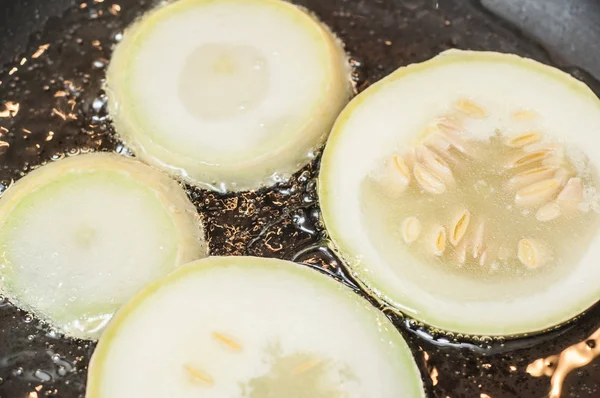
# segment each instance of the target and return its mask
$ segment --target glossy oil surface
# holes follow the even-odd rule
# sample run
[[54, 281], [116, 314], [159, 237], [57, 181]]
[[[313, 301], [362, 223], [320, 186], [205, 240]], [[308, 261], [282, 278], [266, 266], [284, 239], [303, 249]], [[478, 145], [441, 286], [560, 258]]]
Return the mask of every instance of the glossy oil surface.
[[[3, 57], [9, 60], [0, 70], [0, 179], [4, 188], [35, 166], [60, 157], [97, 150], [127, 152], [113, 137], [105, 109], [106, 100], [101, 85], [112, 47], [127, 24], [155, 3], [141, 0], [76, 2], [64, 14], [56, 9], [45, 5], [39, 19], [49, 12], [55, 14], [43, 26], [13, 27], [15, 31], [35, 32], [26, 40], [15, 39], [15, 51]], [[540, 46], [476, 3], [464, 1], [404, 0], [350, 1], [301, 0], [301, 4], [313, 11], [340, 36], [346, 44], [356, 70], [355, 78], [359, 92], [402, 65], [425, 60], [451, 47], [510, 52], [528, 56], [547, 63], [565, 62], [550, 55]], [[433, 397], [546, 397], [550, 389], [549, 377], [533, 377], [526, 372], [527, 366], [535, 360], [557, 354], [567, 347], [585, 340], [600, 326], [600, 307], [596, 306], [578, 320], [557, 330], [537, 336], [510, 341], [493, 341], [484, 337], [471, 341], [426, 330], [410, 320], [393, 318], [411, 346], [422, 371], [429, 395]], [[266, 191], [227, 196], [196, 190], [189, 191], [199, 210], [204, 214], [212, 254], [231, 255], [252, 255], [285, 258], [323, 269], [352, 287], [356, 286], [340, 267], [340, 263], [326, 247], [326, 234], [320, 222], [315, 187], [318, 164], [318, 160], [298, 173], [291, 181]], [[0, 398], [57, 396], [62, 397], [84, 397], [86, 367], [95, 344], [66, 339], [51, 332], [36, 319], [3, 301], [0, 307]], [[600, 395], [600, 362], [596, 361], [568, 375], [563, 390], [563, 397], [596, 397]], [[577, 77], [589, 79], [584, 71], [569, 68]], [[599, 86], [594, 81], [588, 80], [592, 88]]]

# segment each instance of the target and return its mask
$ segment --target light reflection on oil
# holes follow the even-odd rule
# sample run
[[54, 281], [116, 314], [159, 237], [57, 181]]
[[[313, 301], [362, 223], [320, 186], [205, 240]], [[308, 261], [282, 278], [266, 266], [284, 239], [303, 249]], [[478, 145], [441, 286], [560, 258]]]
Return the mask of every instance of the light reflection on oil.
[[432, 381], [432, 385], [435, 386], [438, 384], [438, 379], [439, 373], [436, 367], [435, 367], [431, 370], [430, 375], [430, 377]]
[[551, 377], [551, 389], [549, 394], [549, 398], [558, 398], [561, 396], [563, 384], [568, 374], [574, 370], [583, 367], [587, 365], [600, 355], [600, 345], [597, 344], [597, 340], [600, 339], [600, 328], [583, 341], [567, 348], [557, 355], [553, 355], [546, 358], [540, 358], [528, 365], [526, 372], [535, 377], [540, 377], [544, 376]]
[[4, 110], [0, 111], [0, 118], [4, 118], [15, 117], [18, 113], [20, 108], [20, 104], [14, 102], [8, 101], [4, 103]]
[[113, 4], [109, 9], [109, 11], [111, 14], [116, 16], [121, 10], [121, 9], [120, 5], [116, 4]]
[[41, 56], [50, 46], [49, 42], [48, 44], [40, 45], [38, 48], [31, 57], [31, 58], [35, 59]]
[[[439, 372], [438, 370], [434, 365], [429, 372], [429, 375], [432, 382], [432, 385], [435, 387], [439, 382], [438, 377], [439, 379]], [[428, 352], [427, 351], [423, 351], [422, 350], [424, 359], [427, 369], [430, 367], [428, 363], [430, 358], [430, 356]]]

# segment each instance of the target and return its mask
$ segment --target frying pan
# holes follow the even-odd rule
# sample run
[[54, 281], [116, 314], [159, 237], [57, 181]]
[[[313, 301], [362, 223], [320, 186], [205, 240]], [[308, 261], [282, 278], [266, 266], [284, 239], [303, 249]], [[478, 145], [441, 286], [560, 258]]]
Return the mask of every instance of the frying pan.
[[[126, 151], [113, 137], [113, 130], [107, 117], [101, 83], [111, 50], [123, 29], [139, 14], [158, 2], [154, 0], [89, 0], [85, 2], [68, 0], [0, 0], [0, 112], [13, 109], [9, 116], [0, 118], [0, 191], [42, 162], [89, 151]], [[600, 3], [594, 0], [486, 0], [476, 1], [448, 0], [301, 0], [297, 2], [313, 11], [343, 39], [357, 69], [353, 77], [360, 91], [400, 66], [428, 59], [442, 50], [453, 47], [517, 53], [563, 68], [600, 92]], [[256, 255], [289, 259], [315, 267], [358, 290], [326, 245], [326, 234], [320, 220], [315, 188], [318, 160], [298, 172], [291, 181], [269, 190], [225, 196], [188, 188], [191, 197], [205, 218], [213, 255]], [[530, 377], [525, 371], [528, 364], [583, 340], [600, 326], [600, 306], [595, 306], [575, 321], [544, 334], [509, 341], [482, 339], [456, 342], [426, 330], [410, 320], [389, 314], [410, 344], [423, 375], [429, 397], [546, 397], [550, 379]], [[95, 344], [58, 336], [32, 316], [17, 309], [5, 301], [0, 301], [0, 398], [43, 397], [84, 397], [87, 366]], [[563, 397], [600, 397], [600, 365], [599, 361], [572, 373], [564, 385]], [[59, 110], [66, 118], [56, 114], [53, 109]]]

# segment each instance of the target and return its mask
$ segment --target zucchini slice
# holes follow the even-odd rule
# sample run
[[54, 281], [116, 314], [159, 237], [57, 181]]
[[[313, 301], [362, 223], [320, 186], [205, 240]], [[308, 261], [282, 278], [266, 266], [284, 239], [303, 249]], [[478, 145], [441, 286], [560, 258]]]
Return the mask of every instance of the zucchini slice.
[[246, 257], [212, 257], [183, 266], [168, 276], [148, 286], [118, 312], [100, 340], [90, 361], [86, 398], [156, 397], [257, 398], [355, 398], [370, 397], [387, 398], [424, 396], [420, 373], [404, 340], [388, 319], [365, 300], [343, 285], [309, 268], [281, 260]]
[[109, 111], [118, 134], [141, 159], [193, 184], [219, 191], [240, 191], [271, 185], [306, 165], [324, 141], [336, 117], [349, 100], [351, 92], [349, 65], [341, 43], [325, 25], [301, 8], [280, 0], [179, 0], [152, 10], [126, 30], [122, 40], [116, 47], [108, 69], [106, 87], [109, 100]]
[[429, 326], [463, 334], [512, 336], [545, 330], [570, 320], [600, 299], [600, 248], [597, 167], [600, 163], [600, 101], [586, 85], [565, 73], [534, 61], [507, 54], [451, 50], [421, 64], [401, 68], [354, 99], [337, 120], [325, 150], [320, 170], [319, 191], [324, 220], [334, 245], [360, 280], [385, 302]]
[[117, 309], [144, 285], [167, 274], [179, 265], [205, 256], [207, 249], [198, 214], [181, 187], [161, 172], [132, 159], [114, 154], [98, 153], [72, 157], [42, 166], [18, 181], [6, 191], [0, 201], [0, 292], [22, 309], [30, 311], [66, 335], [83, 339], [96, 339]]

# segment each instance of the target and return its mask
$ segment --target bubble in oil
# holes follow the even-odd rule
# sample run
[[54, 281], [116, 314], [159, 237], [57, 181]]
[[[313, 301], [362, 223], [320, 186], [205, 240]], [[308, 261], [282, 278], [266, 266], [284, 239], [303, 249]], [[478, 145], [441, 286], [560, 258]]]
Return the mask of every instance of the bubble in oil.
[[34, 377], [35, 377], [41, 381], [44, 382], [48, 382], [52, 380], [52, 376], [48, 373], [42, 370], [38, 369], [34, 372]]

